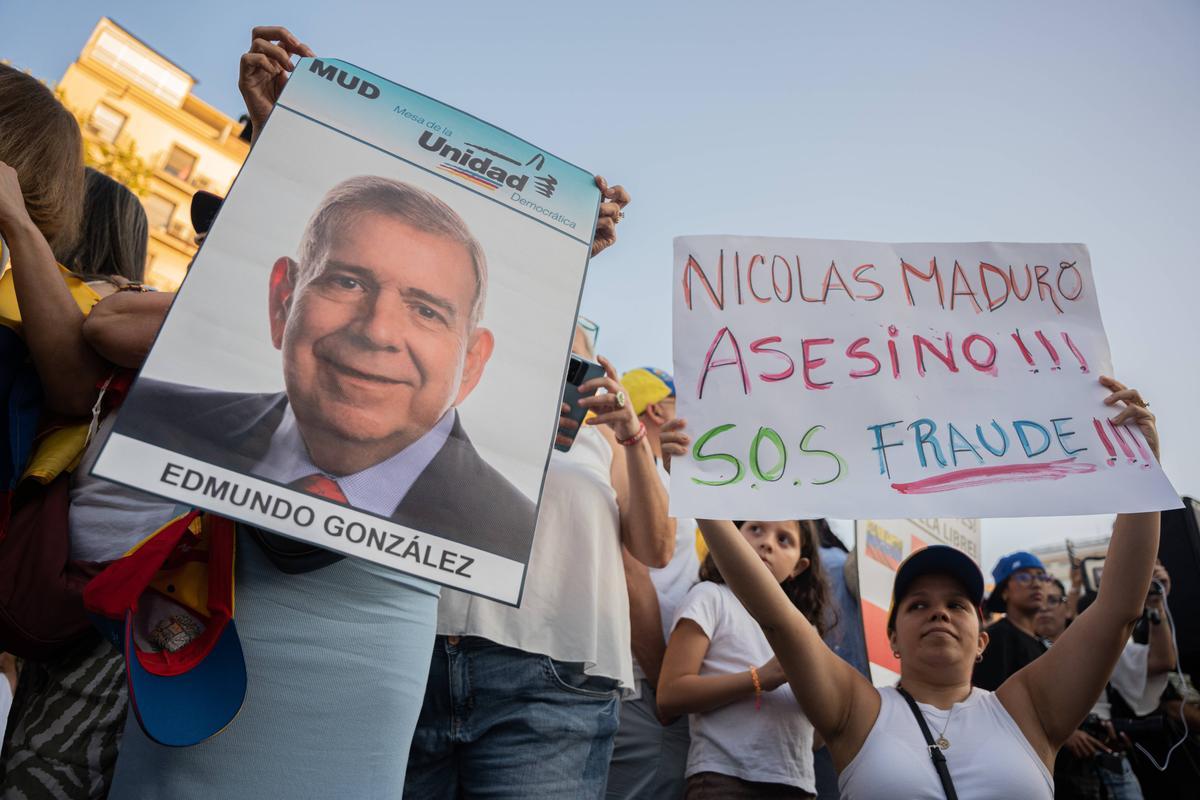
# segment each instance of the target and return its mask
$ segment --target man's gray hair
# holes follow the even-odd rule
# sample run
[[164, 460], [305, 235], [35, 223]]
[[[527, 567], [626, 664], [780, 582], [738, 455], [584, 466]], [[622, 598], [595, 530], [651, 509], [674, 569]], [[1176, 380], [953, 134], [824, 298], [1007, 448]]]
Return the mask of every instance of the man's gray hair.
[[462, 218], [447, 204], [433, 195], [408, 183], [379, 176], [365, 175], [344, 180], [328, 192], [308, 222], [299, 247], [297, 286], [302, 286], [317, 275], [327, 256], [335, 234], [365, 215], [378, 214], [397, 218], [417, 230], [447, 238], [464, 246], [471, 257], [475, 276], [475, 293], [469, 318], [469, 328], [474, 328], [483, 316], [487, 286], [487, 267], [485, 253]]

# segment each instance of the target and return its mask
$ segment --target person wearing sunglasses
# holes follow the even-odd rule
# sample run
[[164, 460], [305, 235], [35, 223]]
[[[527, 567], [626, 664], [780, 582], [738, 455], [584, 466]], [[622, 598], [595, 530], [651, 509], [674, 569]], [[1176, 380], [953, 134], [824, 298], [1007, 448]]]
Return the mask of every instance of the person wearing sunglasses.
[[984, 605], [986, 611], [1003, 613], [1004, 617], [987, 627], [989, 644], [973, 673], [972, 684], [993, 692], [1009, 677], [1044, 653], [1047, 649], [1035, 630], [1035, 619], [1045, 599], [1050, 578], [1038, 556], [1025, 551], [1019, 551], [1001, 557], [991, 572], [996, 585]]
[[1034, 623], [1036, 635], [1049, 645], [1053, 643], [1063, 632], [1073, 616], [1064, 584], [1058, 578], [1052, 577], [1046, 586], [1044, 600], [1035, 617]]

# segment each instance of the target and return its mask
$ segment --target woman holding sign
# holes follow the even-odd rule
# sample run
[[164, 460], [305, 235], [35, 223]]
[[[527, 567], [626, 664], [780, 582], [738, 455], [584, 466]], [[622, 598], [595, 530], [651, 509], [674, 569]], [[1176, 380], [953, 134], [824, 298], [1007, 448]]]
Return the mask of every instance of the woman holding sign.
[[[972, 668], [988, 644], [982, 625], [983, 576], [973, 561], [955, 549], [938, 545], [917, 552], [904, 561], [897, 572], [888, 622], [889, 641], [901, 665], [899, 686], [878, 689], [823, 644], [815, 627], [793, 606], [758, 555], [729, 521], [698, 521], [713, 556], [730, 587], [762, 627], [806, 716], [827, 743], [839, 772], [841, 795], [848, 800], [901, 797], [1052, 797], [1054, 757], [1099, 696], [1143, 607], [1158, 547], [1159, 515], [1154, 513], [1118, 514], [1109, 546], [1103, 585], [1094, 604], [1072, 624], [1049, 652], [1010, 677], [994, 693], [971, 687]], [[1156, 422], [1139, 393], [1110, 378], [1100, 379], [1110, 393], [1104, 403], [1120, 408], [1113, 424], [1136, 423], [1158, 457]]]

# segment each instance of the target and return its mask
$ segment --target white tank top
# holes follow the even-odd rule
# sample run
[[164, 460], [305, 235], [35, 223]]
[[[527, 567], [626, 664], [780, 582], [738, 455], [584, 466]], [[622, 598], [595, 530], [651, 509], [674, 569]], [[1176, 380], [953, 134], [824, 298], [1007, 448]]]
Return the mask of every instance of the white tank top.
[[[944, 752], [957, 795], [962, 800], [1054, 800], [1053, 777], [994, 693], [976, 687], [968, 698], [947, 711], [919, 703], [935, 740], [942, 730], [951, 745]], [[917, 722], [903, 697], [892, 686], [879, 689], [881, 704], [879, 716], [858, 753], [838, 777], [842, 800], [944, 800], [945, 795]]]
[[520, 609], [460, 592], [443, 589], [438, 610], [438, 634], [478, 636], [514, 648], [568, 662], [583, 662], [585, 673], [616, 679], [627, 689], [633, 685], [627, 588], [622, 561], [618, 507], [611, 481], [612, 449], [599, 430], [589, 425], [580, 430], [570, 452], [551, 452]]

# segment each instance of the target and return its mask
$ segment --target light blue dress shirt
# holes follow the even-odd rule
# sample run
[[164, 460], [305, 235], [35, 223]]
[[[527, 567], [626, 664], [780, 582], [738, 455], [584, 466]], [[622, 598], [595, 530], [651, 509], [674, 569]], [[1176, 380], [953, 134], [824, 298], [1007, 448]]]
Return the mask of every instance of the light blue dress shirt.
[[315, 474], [322, 474], [336, 482], [352, 507], [384, 517], [390, 518], [413, 485], [443, 447], [453, 427], [456, 413], [452, 408], [425, 434], [411, 445], [387, 459], [359, 472], [341, 476], [332, 475], [321, 470], [312, 463], [292, 409], [288, 403], [280, 424], [272, 436], [266, 455], [252, 471], [255, 475], [286, 485]]
[[[242, 711], [222, 733], [199, 745], [183, 748], [162, 747], [145, 738], [132, 713], [128, 715], [110, 797], [115, 799], [219, 797], [223, 800], [256, 800], [280, 797], [348, 797], [366, 800], [395, 800], [403, 795], [408, 751], [422, 705], [434, 639], [439, 590], [436, 585], [353, 557], [307, 573], [290, 575], [278, 571], [251, 540], [239, 534], [236, 567], [237, 602], [235, 621], [243, 649], [249, 683]], [[358, 473], [334, 478], [352, 506], [388, 518], [445, 443], [456, 419], [452, 409], [423, 437], [393, 457]], [[310, 461], [289, 406], [255, 474], [284, 484], [320, 472]]]

